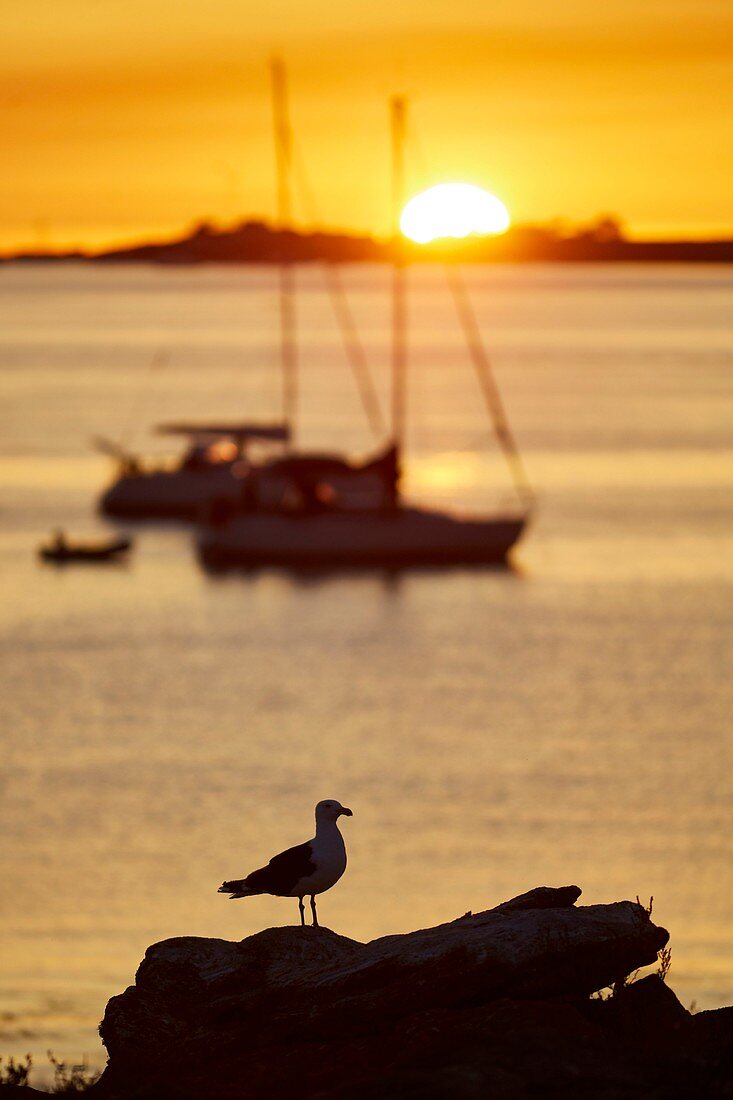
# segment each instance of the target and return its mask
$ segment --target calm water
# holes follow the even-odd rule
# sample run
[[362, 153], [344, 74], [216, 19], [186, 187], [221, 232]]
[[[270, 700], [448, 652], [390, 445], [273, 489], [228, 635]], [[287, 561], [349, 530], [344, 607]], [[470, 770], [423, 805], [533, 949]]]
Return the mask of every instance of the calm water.
[[[275, 298], [267, 270], [0, 268], [0, 550], [3, 620], [3, 749], [0, 776], [0, 1053], [103, 1057], [94, 1031], [109, 996], [128, 985], [148, 943], [183, 933], [234, 938], [298, 918], [296, 902], [263, 898], [232, 905], [215, 887], [311, 834], [312, 805], [321, 797], [337, 797], [356, 811], [344, 826], [352, 862], [344, 881], [321, 901], [322, 922], [360, 940], [450, 919], [540, 884], [579, 883], [587, 903], [654, 894], [656, 918], [672, 931], [672, 984], [684, 1002], [709, 1008], [733, 1001], [731, 776], [731, 618], [733, 587], [733, 273], [729, 269], [514, 267], [472, 270], [468, 276], [513, 423], [542, 501], [538, 519], [518, 552], [516, 573], [470, 571], [296, 579], [277, 573], [213, 580], [199, 572], [186, 530], [145, 529], [129, 568], [54, 568], [37, 565], [33, 548], [54, 524], [81, 535], [101, 528], [93, 504], [110, 471], [88, 442], [94, 432], [160, 451], [148, 427], [161, 418], [276, 414]], [[416, 497], [476, 510], [509, 497], [439, 270], [414, 275], [409, 487]], [[317, 271], [302, 272], [302, 443], [364, 451], [371, 443]], [[388, 333], [387, 272], [362, 266], [344, 273], [382, 392]], [[168, 362], [149, 369], [158, 349]]]

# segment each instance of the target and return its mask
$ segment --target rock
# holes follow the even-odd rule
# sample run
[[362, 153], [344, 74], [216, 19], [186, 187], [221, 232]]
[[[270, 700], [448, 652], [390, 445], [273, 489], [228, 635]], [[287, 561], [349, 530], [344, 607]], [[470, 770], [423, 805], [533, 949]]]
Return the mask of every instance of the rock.
[[560, 908], [573, 906], [583, 892], [580, 887], [574, 885], [560, 888], [539, 887], [499, 905], [491, 911], [496, 912], [502, 912], [525, 909]]
[[607, 1019], [605, 1023], [627, 1041], [631, 1041], [651, 1055], [661, 1051], [663, 1057], [669, 1058], [671, 1053], [666, 1046], [671, 1043], [676, 1051], [692, 1037], [692, 1017], [679, 1001], [673, 991], [656, 975], [650, 975], [626, 986], [605, 1005]]
[[136, 974], [136, 984], [109, 1002], [99, 1031], [111, 1059], [131, 1060], [137, 1063], [166, 1056], [166, 1050], [175, 1048], [209, 1020], [225, 1021], [230, 1015], [241, 1019], [250, 1011], [254, 1017], [273, 1011], [280, 1002], [279, 991], [297, 992], [298, 987], [334, 967], [344, 964], [362, 945], [325, 929], [292, 927], [271, 928], [239, 942], [191, 937], [172, 938], [149, 947]]
[[275, 1097], [292, 1093], [327, 1098], [369, 1096], [524, 1096], [528, 1087], [536, 1090], [547, 1072], [572, 1082], [590, 1077], [618, 1090], [613, 1095], [632, 1096], [639, 1067], [619, 1055], [605, 1020], [595, 1020], [583, 1012], [588, 994], [653, 961], [669, 937], [636, 902], [574, 907], [580, 889], [543, 887], [490, 910], [432, 928], [362, 944], [324, 929], [271, 928], [239, 943], [190, 937], [167, 940], [148, 949], [132, 986], [109, 1002], [100, 1031], [109, 1055], [109, 1066], [95, 1092], [110, 1097], [158, 1096]]
[[318, 989], [328, 988], [331, 997], [343, 998], [366, 987], [378, 988], [383, 1012], [388, 986], [399, 1007], [413, 995], [420, 994], [424, 1008], [428, 1002], [461, 1003], [477, 996], [579, 994], [590, 994], [639, 967], [656, 961], [658, 951], [668, 940], [668, 932], [652, 924], [645, 910], [634, 902], [573, 908], [536, 909], [500, 907], [427, 930], [382, 938], [360, 948], [344, 965], [328, 969], [312, 979]]
[[702, 1080], [705, 1093], [700, 1089], [699, 1094], [733, 1100], [733, 1006], [715, 1010], [702, 1012], [691, 1017], [693, 1033], [697, 1044], [697, 1052], [699, 1067], [698, 1080]]
[[48, 1092], [38, 1090], [28, 1085], [7, 1085], [0, 1082], [0, 1088], [2, 1088], [2, 1100], [11, 1100], [11, 1098], [16, 1098], [16, 1100], [32, 1100], [32, 1097], [38, 1097], [44, 1100], [49, 1096]]

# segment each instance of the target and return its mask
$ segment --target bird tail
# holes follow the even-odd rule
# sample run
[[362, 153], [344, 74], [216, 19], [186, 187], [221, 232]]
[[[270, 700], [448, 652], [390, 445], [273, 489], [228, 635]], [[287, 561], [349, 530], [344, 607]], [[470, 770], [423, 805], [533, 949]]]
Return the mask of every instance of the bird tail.
[[246, 885], [246, 879], [236, 880], [226, 881], [219, 887], [218, 892], [230, 894], [230, 900], [234, 900], [252, 895], [258, 892], [253, 890]]

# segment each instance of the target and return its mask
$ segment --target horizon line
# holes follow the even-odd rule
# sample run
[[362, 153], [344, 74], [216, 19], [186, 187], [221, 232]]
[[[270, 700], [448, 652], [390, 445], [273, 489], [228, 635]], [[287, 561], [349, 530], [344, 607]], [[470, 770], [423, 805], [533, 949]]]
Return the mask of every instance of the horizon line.
[[[41, 259], [74, 256], [91, 260], [113, 254], [140, 249], [172, 247], [182, 245], [198, 236], [209, 235], [214, 238], [235, 234], [249, 227], [260, 227], [274, 236], [284, 234], [300, 238], [322, 237], [372, 243], [378, 247], [389, 248], [391, 239], [389, 234], [315, 223], [300, 223], [285, 227], [278, 226], [275, 219], [257, 214], [249, 214], [228, 222], [205, 216], [190, 220], [185, 227], [154, 233], [134, 232], [118, 237], [111, 236], [103, 244], [69, 239], [66, 243], [37, 240], [33, 242], [12, 244], [0, 251], [0, 258], [3, 262], [34, 257]], [[543, 233], [559, 242], [586, 239], [605, 223], [618, 230], [611, 239], [630, 246], [658, 245], [701, 246], [733, 242], [733, 226], [714, 232], [689, 235], [683, 230], [678, 233], [638, 235], [628, 231], [622, 218], [614, 214], [601, 213], [589, 220], [575, 221], [562, 217], [536, 222], [525, 221], [513, 223], [501, 234], [472, 234], [465, 238], [440, 238], [420, 245], [405, 239], [407, 246], [417, 254], [435, 249], [468, 249], [509, 238], [518, 233]]]

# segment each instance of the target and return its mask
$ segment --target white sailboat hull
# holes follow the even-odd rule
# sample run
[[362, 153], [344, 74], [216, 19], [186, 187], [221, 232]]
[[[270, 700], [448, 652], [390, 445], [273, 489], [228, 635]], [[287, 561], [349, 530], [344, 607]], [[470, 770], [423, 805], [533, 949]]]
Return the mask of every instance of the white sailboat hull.
[[128, 519], [158, 519], [195, 520], [205, 505], [214, 498], [237, 502], [241, 493], [241, 482], [234, 478], [228, 463], [200, 470], [180, 470], [160, 471], [119, 477], [101, 497], [99, 508], [105, 515]]
[[379, 567], [395, 568], [422, 565], [488, 564], [505, 562], [511, 549], [520, 538], [526, 523], [526, 516], [496, 516], [481, 518], [463, 518], [446, 513], [415, 508], [399, 507], [393, 511], [371, 512], [329, 512], [321, 514], [296, 514], [256, 513], [236, 515], [222, 525], [203, 528], [198, 539], [199, 552], [204, 564], [213, 569], [246, 568], [274, 565], [292, 568]]

